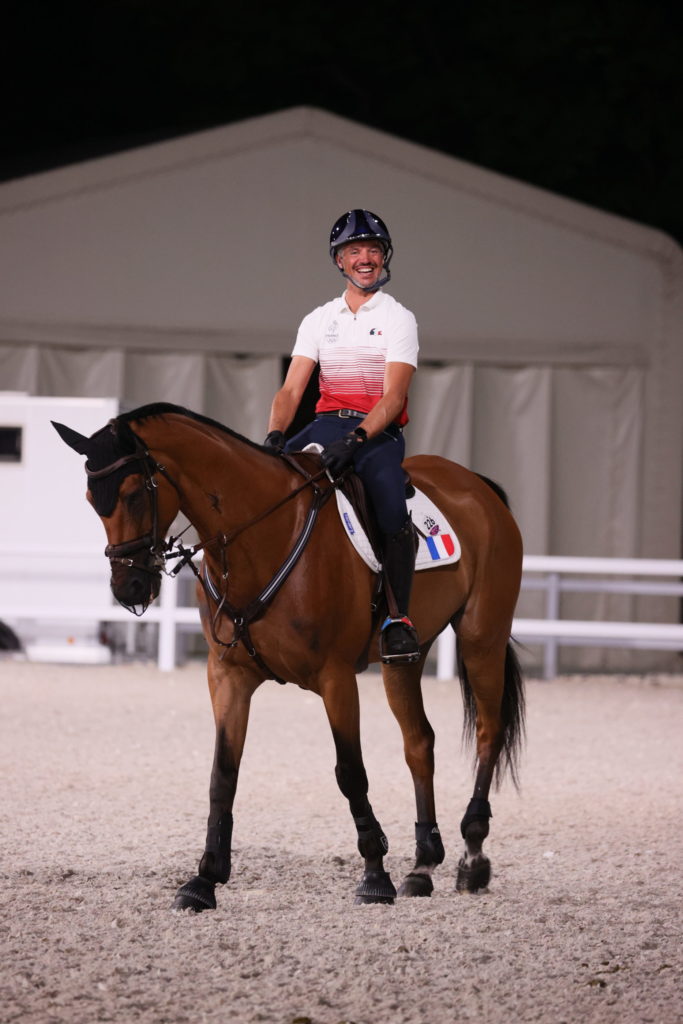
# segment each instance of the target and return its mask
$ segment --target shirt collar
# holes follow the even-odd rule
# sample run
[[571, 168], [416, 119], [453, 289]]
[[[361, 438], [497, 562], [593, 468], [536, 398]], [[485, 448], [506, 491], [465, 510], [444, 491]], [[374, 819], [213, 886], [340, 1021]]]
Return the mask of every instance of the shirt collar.
[[[382, 289], [378, 289], [358, 310], [359, 314], [365, 311], [371, 311], [375, 309], [383, 297]], [[351, 313], [345, 298], [345, 293], [342, 293], [339, 300], [339, 313]]]

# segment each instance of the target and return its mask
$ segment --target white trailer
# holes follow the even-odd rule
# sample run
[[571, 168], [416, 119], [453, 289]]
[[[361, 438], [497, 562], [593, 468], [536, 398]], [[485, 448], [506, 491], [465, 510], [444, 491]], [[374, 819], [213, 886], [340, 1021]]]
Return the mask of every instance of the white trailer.
[[[105, 607], [111, 603], [108, 561], [102, 556], [106, 540], [101, 522], [85, 500], [86, 482], [82, 459], [65, 445], [51, 425], [52, 420], [65, 423], [88, 437], [119, 412], [117, 398], [34, 397], [15, 392], [0, 392], [0, 618], [17, 634], [27, 657], [35, 660], [104, 663], [111, 659], [110, 649], [102, 643], [98, 624], [71, 616], [68, 608]], [[33, 619], [30, 609], [49, 606], [64, 612], [63, 621]]]

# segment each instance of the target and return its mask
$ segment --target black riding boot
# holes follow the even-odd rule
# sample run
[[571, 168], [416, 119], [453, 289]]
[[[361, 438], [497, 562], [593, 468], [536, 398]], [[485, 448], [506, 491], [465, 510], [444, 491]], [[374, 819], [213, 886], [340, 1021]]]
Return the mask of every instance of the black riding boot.
[[408, 663], [417, 661], [421, 655], [416, 631], [408, 616], [409, 602], [415, 563], [415, 535], [409, 518], [398, 533], [385, 535], [383, 546], [383, 561], [384, 575], [395, 601], [391, 602], [391, 595], [387, 594], [389, 615], [382, 625], [380, 633], [380, 658], [385, 663]]

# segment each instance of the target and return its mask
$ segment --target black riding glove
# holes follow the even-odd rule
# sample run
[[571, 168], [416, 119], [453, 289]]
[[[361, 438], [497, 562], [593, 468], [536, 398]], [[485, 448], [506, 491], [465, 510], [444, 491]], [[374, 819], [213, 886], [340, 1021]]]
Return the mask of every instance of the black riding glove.
[[273, 430], [268, 433], [262, 445], [267, 448], [272, 449], [280, 453], [284, 450], [286, 442], [285, 434], [279, 430]]
[[329, 472], [333, 478], [339, 477], [352, 463], [358, 451], [368, 440], [365, 430], [359, 428], [339, 439], [332, 442], [324, 448], [321, 454], [321, 459], [324, 466]]

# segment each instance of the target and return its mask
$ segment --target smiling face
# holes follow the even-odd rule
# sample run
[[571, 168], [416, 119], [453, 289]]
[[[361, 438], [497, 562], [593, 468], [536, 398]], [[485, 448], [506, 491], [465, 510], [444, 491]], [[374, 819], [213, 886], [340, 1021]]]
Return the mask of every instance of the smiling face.
[[376, 239], [366, 241], [352, 241], [342, 246], [336, 253], [337, 264], [346, 277], [350, 284], [363, 291], [373, 288], [380, 279], [384, 266], [385, 252], [383, 246]]

